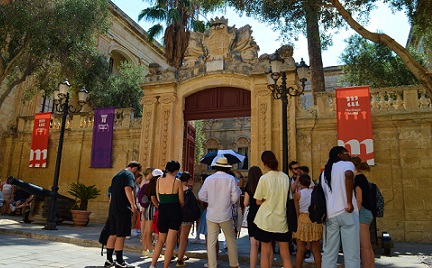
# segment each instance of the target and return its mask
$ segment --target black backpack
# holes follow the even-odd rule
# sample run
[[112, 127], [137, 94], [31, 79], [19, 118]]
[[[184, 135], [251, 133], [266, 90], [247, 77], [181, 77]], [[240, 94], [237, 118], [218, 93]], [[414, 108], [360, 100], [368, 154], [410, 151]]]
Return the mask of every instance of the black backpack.
[[144, 208], [147, 208], [149, 205], [150, 199], [146, 194], [147, 189], [148, 185], [148, 183], [145, 183], [140, 189], [138, 193], [138, 201], [140, 205]]
[[189, 189], [185, 192], [184, 197], [184, 205], [182, 208], [183, 220], [181, 221], [186, 222], [193, 222], [199, 219], [201, 215], [200, 209], [198, 203], [198, 201], [195, 196], [191, 189]]
[[326, 200], [324, 191], [322, 185], [323, 176], [320, 176], [319, 183], [319, 184], [315, 186], [311, 194], [311, 202], [309, 208], [308, 208], [310, 220], [313, 222], [319, 223], [320, 224], [325, 222], [326, 220]]
[[98, 241], [102, 244], [101, 251], [101, 256], [103, 256], [103, 249], [104, 247], [107, 243], [107, 241], [110, 235], [109, 234], [109, 220], [108, 218], [105, 224], [105, 225], [101, 231]]
[[384, 199], [382, 194], [376, 184], [370, 182], [369, 185], [372, 208], [371, 210], [374, 217], [383, 217], [384, 211]]

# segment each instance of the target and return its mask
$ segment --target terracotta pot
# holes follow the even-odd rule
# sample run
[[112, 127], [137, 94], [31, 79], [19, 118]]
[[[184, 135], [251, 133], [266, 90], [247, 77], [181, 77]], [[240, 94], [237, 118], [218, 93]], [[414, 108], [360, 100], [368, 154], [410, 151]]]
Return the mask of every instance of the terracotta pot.
[[87, 226], [89, 222], [89, 217], [92, 212], [91, 211], [81, 210], [71, 210], [72, 215], [72, 219], [74, 223], [74, 226]]

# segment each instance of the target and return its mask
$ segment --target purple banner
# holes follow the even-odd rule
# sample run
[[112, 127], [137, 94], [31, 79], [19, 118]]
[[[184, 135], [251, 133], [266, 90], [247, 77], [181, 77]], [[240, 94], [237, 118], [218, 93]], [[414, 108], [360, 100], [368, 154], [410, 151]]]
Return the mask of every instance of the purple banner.
[[91, 168], [112, 168], [112, 152], [113, 134], [114, 116], [115, 108], [99, 108], [94, 111], [94, 124], [92, 145]]

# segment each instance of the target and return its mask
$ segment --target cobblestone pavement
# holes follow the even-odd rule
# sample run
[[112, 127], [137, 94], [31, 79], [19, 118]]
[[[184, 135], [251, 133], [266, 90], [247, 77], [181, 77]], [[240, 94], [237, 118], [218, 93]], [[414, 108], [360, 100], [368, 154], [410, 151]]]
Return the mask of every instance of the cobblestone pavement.
[[[0, 216], [0, 267], [12, 267], [16, 268], [33, 267], [102, 267], [106, 257], [100, 255], [100, 245], [97, 241], [103, 224], [91, 223], [86, 227], [74, 227], [69, 223], [58, 224], [58, 231], [42, 230], [43, 222], [28, 224], [22, 223], [20, 216]], [[388, 268], [393, 267], [401, 268], [432, 267], [432, 243], [417, 243], [395, 242], [390, 256], [384, 256], [381, 248], [376, 251], [376, 267]], [[140, 259], [140, 243], [138, 237], [126, 240], [124, 255], [128, 257], [127, 261], [141, 267], [148, 268], [150, 260]], [[198, 267], [202, 268], [207, 259], [205, 244], [195, 244], [189, 243], [186, 255], [191, 258], [187, 263], [187, 267]], [[239, 255], [240, 267], [249, 267], [249, 253], [250, 249], [246, 229], [243, 229], [237, 241]], [[219, 255], [221, 263], [220, 268], [229, 267], [226, 250], [221, 250]], [[280, 256], [275, 255], [276, 259], [273, 266], [277, 267], [281, 265]], [[343, 257], [341, 254], [338, 261], [338, 267], [343, 267]], [[158, 261], [158, 266], [162, 267], [163, 257]], [[225, 237], [221, 234], [218, 240], [223, 241]], [[315, 267], [305, 263], [303, 267]], [[292, 263], [295, 264], [295, 258], [292, 256]], [[190, 239], [195, 238], [191, 234]], [[175, 267], [174, 261], [171, 266]], [[219, 243], [222, 248], [222, 242]]]

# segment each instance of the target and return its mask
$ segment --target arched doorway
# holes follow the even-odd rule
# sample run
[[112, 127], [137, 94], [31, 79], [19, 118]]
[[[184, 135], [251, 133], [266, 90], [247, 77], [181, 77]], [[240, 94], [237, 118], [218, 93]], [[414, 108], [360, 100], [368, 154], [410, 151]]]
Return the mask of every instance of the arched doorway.
[[[201, 134], [206, 139], [215, 139], [215, 135], [211, 133], [229, 132], [224, 134], [225, 139], [216, 147], [212, 146], [208, 147], [205, 142], [202, 146], [204, 154], [212, 150], [223, 149], [232, 149], [236, 150], [241, 149], [246, 156], [249, 155], [250, 146], [236, 147], [236, 141], [239, 135], [245, 135], [250, 137], [251, 96], [250, 91], [243, 89], [231, 87], [216, 87], [197, 92], [185, 98], [184, 113], [185, 128], [183, 146], [183, 167], [190, 172], [194, 171], [195, 157], [195, 145], [196, 143], [195, 136], [194, 120], [204, 120], [204, 125], [209, 125], [210, 120], [218, 119], [220, 124], [212, 124], [218, 129], [210, 130], [201, 129]], [[249, 127], [246, 129], [236, 124], [235, 118], [245, 118], [246, 116], [249, 120]], [[229, 130], [224, 129], [224, 125], [230, 125]], [[228, 119], [222, 121], [219, 119]], [[239, 165], [240, 168], [245, 165]]]

